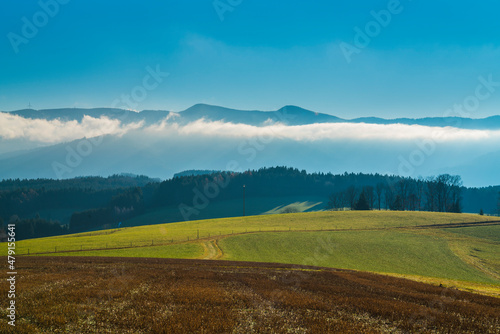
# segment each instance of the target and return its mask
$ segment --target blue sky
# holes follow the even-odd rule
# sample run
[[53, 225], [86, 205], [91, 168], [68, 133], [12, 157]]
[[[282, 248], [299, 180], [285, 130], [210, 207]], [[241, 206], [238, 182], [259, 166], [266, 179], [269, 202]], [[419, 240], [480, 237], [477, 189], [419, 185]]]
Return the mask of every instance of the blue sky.
[[[242, 109], [274, 110], [290, 104], [347, 118], [367, 116], [393, 117], [440, 117], [455, 104], [459, 104], [475, 93], [481, 76], [500, 83], [500, 3], [494, 0], [476, 1], [447, 1], [401, 0], [399, 4], [393, 1], [274, 1], [252, 0], [132, 1], [60, 0], [57, 10], [53, 5], [57, 0], [3, 1], [0, 5], [0, 110], [23, 109], [30, 103], [36, 109], [67, 107], [109, 107], [116, 100], [142, 86], [149, 67], [170, 74], [137, 103], [136, 110], [153, 109], [180, 111], [196, 103], [207, 103]], [[500, 86], [469, 113], [471, 117], [484, 117], [500, 113]], [[341, 42], [355, 46], [356, 26], [365, 34], [367, 25], [375, 28], [368, 42], [347, 60], [340, 48]], [[38, 31], [27, 39], [22, 30], [26, 20], [33, 24], [38, 19]], [[393, 11], [382, 26], [370, 12], [389, 11]], [[50, 4], [55, 15], [44, 14], [41, 4]]]

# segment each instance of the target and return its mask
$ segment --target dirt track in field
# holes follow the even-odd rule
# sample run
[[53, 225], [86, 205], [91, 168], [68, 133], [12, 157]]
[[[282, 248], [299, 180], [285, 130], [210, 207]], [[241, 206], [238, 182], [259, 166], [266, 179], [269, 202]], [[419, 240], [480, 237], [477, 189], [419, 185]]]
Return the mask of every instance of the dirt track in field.
[[209, 260], [217, 260], [223, 257], [223, 252], [221, 248], [219, 247], [218, 243], [218, 239], [210, 239], [212, 240], [207, 240], [201, 243], [204, 249], [204, 253], [202, 257], [202, 259]]

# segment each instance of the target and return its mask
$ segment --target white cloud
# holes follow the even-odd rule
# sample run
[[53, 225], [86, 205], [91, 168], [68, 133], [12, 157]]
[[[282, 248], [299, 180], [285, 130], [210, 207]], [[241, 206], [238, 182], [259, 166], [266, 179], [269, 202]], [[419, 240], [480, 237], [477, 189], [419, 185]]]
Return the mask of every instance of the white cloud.
[[134, 123], [122, 125], [119, 120], [113, 120], [105, 117], [95, 118], [88, 116], [84, 116], [81, 122], [73, 121], [50, 120], [38, 119], [28, 119], [20, 116], [7, 113], [0, 113], [0, 138], [7, 140], [20, 139], [24, 139], [29, 141], [42, 143], [51, 144], [74, 140], [86, 137], [94, 137], [107, 134], [122, 135], [133, 129], [137, 129], [143, 126], [143, 123]]
[[355, 140], [368, 141], [372, 140], [391, 141], [409, 141], [423, 139], [432, 139], [438, 142], [494, 140], [500, 139], [500, 131], [478, 130], [461, 129], [450, 127], [433, 127], [414, 125], [393, 124], [389, 125], [358, 123], [328, 123], [292, 126], [281, 124], [272, 124], [261, 127], [243, 124], [237, 124], [218, 121], [208, 121], [201, 119], [183, 126], [174, 123], [170, 123], [166, 120], [146, 128], [146, 132], [166, 135], [173, 134], [184, 136], [206, 136], [213, 137], [238, 138], [269, 137], [309, 142], [323, 140]]
[[198, 120], [185, 125], [181, 125], [175, 122], [179, 115], [171, 112], [164, 120], [153, 125], [145, 126], [143, 122], [123, 125], [119, 120], [115, 120], [104, 117], [96, 118], [85, 115], [81, 122], [72, 121], [29, 119], [7, 113], [0, 113], [0, 138], [4, 140], [13, 140], [20, 139], [37, 143], [52, 144], [74, 140], [85, 137], [94, 137], [102, 135], [123, 135], [133, 130], [143, 136], [164, 137], [174, 136], [179, 138], [186, 137], [201, 140], [205, 138], [217, 138], [233, 140], [254, 138], [259, 137], [267, 140], [271, 139], [282, 139], [303, 142], [351, 140], [371, 142], [382, 141], [389, 143], [407, 142], [424, 139], [432, 139], [436, 142], [465, 142], [469, 143], [488, 142], [498, 142], [500, 138], [500, 131], [459, 129], [451, 127], [429, 127], [425, 126], [396, 124], [388, 125], [357, 123], [330, 123], [290, 126], [279, 123], [266, 122], [264, 126], [257, 126], [216, 121]]

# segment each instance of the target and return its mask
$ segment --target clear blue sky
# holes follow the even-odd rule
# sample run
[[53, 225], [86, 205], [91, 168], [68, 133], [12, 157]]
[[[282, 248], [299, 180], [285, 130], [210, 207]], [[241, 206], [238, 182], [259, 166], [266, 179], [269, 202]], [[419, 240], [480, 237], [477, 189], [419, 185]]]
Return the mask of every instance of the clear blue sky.
[[[149, 66], [170, 73], [158, 87], [148, 92], [144, 100], [138, 101], [136, 109], [160, 109], [180, 111], [196, 103], [207, 103], [242, 109], [274, 110], [290, 104], [347, 118], [364, 116], [397, 117], [442, 116], [448, 108], [474, 94], [480, 75], [500, 82], [500, 3], [496, 0], [470, 1], [447, 1], [401, 0], [388, 23], [373, 32], [369, 42], [352, 55], [351, 62], [347, 62], [339, 46], [343, 42], [354, 46], [355, 26], [363, 30], [376, 19], [369, 13], [388, 9], [389, 1], [319, 1], [219, 0], [219, 4], [237, 4], [219, 16], [212, 0], [72, 1], [60, 6], [53, 17], [43, 14], [38, 0], [0, 2], [0, 110], [24, 109], [30, 103], [36, 109], [59, 107], [106, 107], [123, 94], [130, 94], [137, 85], [141, 86]], [[471, 113], [470, 117], [483, 117], [500, 113], [500, 86]], [[12, 42], [13, 34], [23, 38], [24, 17], [31, 23], [38, 20], [38, 32], [17, 45], [17, 54]], [[41, 0], [50, 3], [57, 0]]]

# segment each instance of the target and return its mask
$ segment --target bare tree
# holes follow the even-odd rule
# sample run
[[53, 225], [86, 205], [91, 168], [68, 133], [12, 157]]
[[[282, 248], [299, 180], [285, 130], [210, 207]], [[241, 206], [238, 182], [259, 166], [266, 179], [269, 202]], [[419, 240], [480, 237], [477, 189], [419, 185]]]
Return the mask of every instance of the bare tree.
[[423, 205], [422, 205], [424, 194], [424, 190], [425, 182], [422, 178], [418, 178], [415, 182], [415, 186], [416, 204], [416, 210], [421, 211], [423, 210]]
[[345, 208], [347, 206], [345, 194], [344, 192], [339, 192], [332, 194], [329, 198], [329, 202], [327, 208], [330, 209], [336, 210]]
[[411, 193], [408, 197], [407, 204], [407, 209], [410, 211], [416, 211], [418, 207], [418, 198], [416, 194], [415, 193]]
[[433, 178], [428, 179], [427, 184], [427, 195], [428, 209], [429, 211], [448, 212], [461, 212], [461, 192], [462, 182], [460, 176], [456, 175], [443, 174]]
[[382, 210], [381, 209], [382, 196], [384, 191], [385, 186], [384, 183], [378, 183], [376, 186], [376, 192], [377, 200], [378, 210]]
[[395, 198], [395, 192], [393, 188], [389, 186], [384, 188], [385, 205], [386, 209], [387, 210], [391, 209], [393, 202], [394, 204]]
[[453, 212], [460, 213], [462, 212], [461, 201], [461, 190], [463, 184], [460, 176], [456, 175], [455, 175], [451, 177], [449, 185], [448, 185], [450, 189], [449, 192], [449, 200], [447, 210], [449, 212]]
[[372, 186], [366, 186], [363, 188], [363, 192], [368, 203], [370, 209], [371, 211], [374, 207], [375, 200], [374, 187]]
[[428, 179], [427, 177], [425, 191], [427, 201], [426, 202], [426, 210], [429, 211], [438, 211], [437, 190], [437, 183], [435, 179], [435, 177], [429, 177]]
[[409, 199], [411, 191], [412, 184], [412, 180], [409, 178], [404, 178], [400, 179], [397, 185], [397, 191], [398, 191], [397, 195], [399, 195], [401, 202], [401, 208], [403, 211], [409, 208]]
[[356, 204], [357, 196], [357, 191], [355, 187], [353, 186], [351, 186], [346, 189], [345, 194], [347, 202], [352, 210], [353, 209], [354, 209]]

